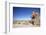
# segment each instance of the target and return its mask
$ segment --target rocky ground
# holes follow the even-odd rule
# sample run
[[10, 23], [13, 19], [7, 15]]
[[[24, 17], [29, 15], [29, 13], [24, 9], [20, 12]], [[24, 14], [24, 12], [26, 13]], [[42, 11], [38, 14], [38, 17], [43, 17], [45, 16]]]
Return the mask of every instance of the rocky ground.
[[33, 25], [31, 21], [29, 20], [23, 20], [19, 21], [14, 21], [13, 24], [13, 28], [18, 27], [39, 27], [41, 25]]

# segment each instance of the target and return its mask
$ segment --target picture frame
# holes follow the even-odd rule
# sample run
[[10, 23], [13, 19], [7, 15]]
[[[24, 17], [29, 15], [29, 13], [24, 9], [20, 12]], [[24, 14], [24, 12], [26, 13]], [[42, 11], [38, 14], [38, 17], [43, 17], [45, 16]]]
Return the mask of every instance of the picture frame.
[[[6, 6], [7, 10], [7, 24], [5, 25], [6, 27], [5, 31], [6, 30], [5, 32], [15, 32], [16, 30], [17, 29], [12, 27], [13, 21], [13, 7], [31, 7], [36, 8], [40, 8], [40, 27], [25, 27], [27, 28], [31, 28], [31, 30], [34, 31], [32, 29], [39, 31], [42, 30], [44, 29], [42, 29], [44, 24], [43, 23], [45, 22], [42, 22], [44, 17], [43, 16], [45, 15], [41, 15], [45, 13], [43, 12], [44, 10], [44, 4], [33, 4], [21, 3], [16, 3], [10, 2], [12, 3], [7, 3], [7, 8]], [[26, 28], [24, 27], [18, 27], [21, 28]], [[38, 30], [36, 29], [40, 29]], [[42, 19], [42, 17], [43, 17], [43, 18]], [[42, 24], [43, 24], [43, 25], [42, 26]]]

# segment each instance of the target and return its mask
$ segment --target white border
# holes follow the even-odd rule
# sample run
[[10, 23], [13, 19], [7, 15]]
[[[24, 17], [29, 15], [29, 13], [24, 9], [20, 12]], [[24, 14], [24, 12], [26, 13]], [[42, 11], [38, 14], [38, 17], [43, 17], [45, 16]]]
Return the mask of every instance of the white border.
[[[36, 28], [37, 27], [28, 27], [29, 30], [30, 28], [32, 32], [33, 30], [36, 31], [45, 31], [43, 29], [45, 25], [44, 21], [46, 20], [42, 19], [46, 17], [43, 15], [45, 15], [44, 10], [44, 6], [40, 5], [32, 5], [28, 4], [30, 5], [26, 4], [27, 5], [22, 4], [12, 3], [14, 4], [10, 4], [10, 7], [8, 12], [11, 13], [9, 14], [10, 16], [10, 32], [16, 32], [16, 29], [17, 28], [14, 28], [12, 27], [13, 17], [12, 18], [13, 14], [13, 7], [32, 7], [37, 8], [41, 8], [41, 13], [40, 11], [41, 18], [40, 16], [41, 21], [40, 25], [41, 23], [41, 26]], [[19, 31], [21, 31], [19, 30], [23, 28], [18, 28], [17, 30]], [[9, 24], [7, 25], [8, 27], [8, 31], [9, 29]], [[26, 28], [24, 28], [24, 29], [28, 29]], [[11, 12], [9, 12], [9, 11], [10, 11]], [[44, 23], [44, 24], [43, 25], [43, 23]]]

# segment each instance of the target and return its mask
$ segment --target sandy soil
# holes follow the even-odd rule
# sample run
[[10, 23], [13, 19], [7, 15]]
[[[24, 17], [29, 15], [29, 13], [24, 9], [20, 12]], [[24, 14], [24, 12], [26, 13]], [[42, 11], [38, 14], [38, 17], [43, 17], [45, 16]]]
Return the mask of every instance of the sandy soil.
[[41, 25], [33, 25], [31, 21], [30, 22], [28, 21], [14, 21], [13, 24], [13, 28], [18, 27], [39, 27]]

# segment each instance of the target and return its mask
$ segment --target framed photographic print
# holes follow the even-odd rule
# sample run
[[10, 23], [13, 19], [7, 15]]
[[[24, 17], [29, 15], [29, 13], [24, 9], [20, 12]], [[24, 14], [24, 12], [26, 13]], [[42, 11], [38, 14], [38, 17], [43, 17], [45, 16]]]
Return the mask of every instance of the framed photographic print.
[[[9, 3], [9, 4], [7, 4], [7, 32], [15, 32], [16, 31], [16, 28], [31, 28], [32, 32], [33, 30], [32, 29], [34, 29], [36, 31], [44, 30], [42, 28], [44, 28], [42, 27], [44, 25], [43, 22], [42, 22], [44, 17], [43, 16], [45, 16], [43, 15], [44, 13], [43, 11], [44, 11], [44, 5], [43, 4]], [[42, 23], [42, 24], [41, 24]], [[43, 25], [42, 25], [43, 24]]]

